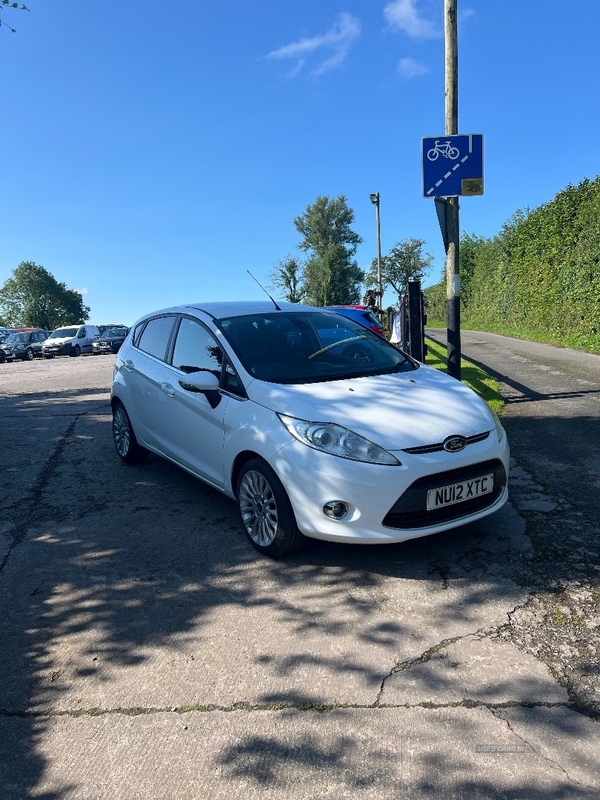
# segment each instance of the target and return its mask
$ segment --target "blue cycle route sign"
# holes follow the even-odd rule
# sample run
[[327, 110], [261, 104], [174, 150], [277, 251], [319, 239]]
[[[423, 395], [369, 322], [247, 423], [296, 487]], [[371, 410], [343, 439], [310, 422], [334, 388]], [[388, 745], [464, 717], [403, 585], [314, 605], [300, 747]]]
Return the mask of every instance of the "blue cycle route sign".
[[428, 198], [458, 196], [475, 196], [483, 194], [483, 134], [469, 134], [422, 138], [422, 147], [423, 197]]

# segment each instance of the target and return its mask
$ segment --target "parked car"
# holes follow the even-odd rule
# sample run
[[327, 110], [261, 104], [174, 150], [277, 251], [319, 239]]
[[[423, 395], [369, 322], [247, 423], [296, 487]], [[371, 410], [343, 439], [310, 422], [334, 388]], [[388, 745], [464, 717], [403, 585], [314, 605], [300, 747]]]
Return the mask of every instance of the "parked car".
[[104, 333], [110, 329], [115, 328], [122, 328], [126, 327], [126, 326], [120, 323], [117, 323], [113, 324], [109, 324], [101, 325], [97, 326], [99, 331], [100, 336], [104, 335]]
[[382, 324], [373, 311], [366, 306], [362, 305], [335, 305], [333, 306], [327, 306], [325, 310], [330, 310], [342, 315], [359, 323], [381, 336], [384, 336], [384, 329]]
[[108, 329], [92, 342], [92, 352], [94, 355], [115, 353], [116, 354], [126, 338], [129, 332], [129, 328], [125, 327], [116, 327]]
[[12, 330], [4, 327], [0, 327], [0, 345], [13, 331]]
[[117, 355], [111, 397], [114, 443], [119, 457], [127, 464], [143, 462], [149, 451], [161, 455], [236, 501], [244, 530], [253, 546], [263, 554], [279, 557], [298, 549], [307, 537], [349, 543], [393, 543], [427, 535], [482, 518], [500, 508], [507, 499], [509, 448], [501, 423], [478, 396], [459, 381], [414, 360], [360, 324], [330, 311], [295, 304], [259, 302], [194, 303], [158, 311], [141, 318]]
[[46, 340], [42, 348], [42, 353], [45, 358], [52, 358], [59, 355], [78, 356], [84, 353], [90, 353], [92, 350], [92, 342], [99, 337], [99, 332], [96, 326], [85, 324], [76, 324], [55, 329]]
[[0, 362], [6, 361], [11, 362], [16, 359], [20, 359], [24, 361], [29, 361], [33, 360], [35, 356], [41, 356], [42, 352], [42, 344], [46, 338], [46, 332], [40, 329], [21, 329], [9, 334], [0, 346]]

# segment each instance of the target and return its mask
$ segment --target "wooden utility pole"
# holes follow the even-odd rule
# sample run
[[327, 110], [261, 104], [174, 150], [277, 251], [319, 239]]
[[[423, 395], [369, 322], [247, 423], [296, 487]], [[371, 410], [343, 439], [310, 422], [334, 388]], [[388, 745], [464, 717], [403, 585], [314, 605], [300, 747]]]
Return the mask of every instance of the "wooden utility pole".
[[[446, 253], [447, 301], [447, 373], [456, 379], [461, 380], [460, 303], [459, 248], [460, 235], [459, 220], [459, 199], [457, 195], [446, 198], [446, 221], [447, 243]], [[457, 0], [444, 0], [445, 60], [445, 132], [447, 136], [458, 135], [458, 50], [457, 27]]]

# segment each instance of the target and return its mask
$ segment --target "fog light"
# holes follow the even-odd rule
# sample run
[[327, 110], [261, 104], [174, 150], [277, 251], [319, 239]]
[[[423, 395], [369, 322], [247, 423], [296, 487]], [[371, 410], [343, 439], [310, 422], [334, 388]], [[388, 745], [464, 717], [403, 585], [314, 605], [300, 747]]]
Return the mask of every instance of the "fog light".
[[342, 501], [330, 501], [324, 505], [323, 512], [329, 517], [337, 520], [342, 519], [346, 515], [348, 511], [348, 507], [346, 503]]

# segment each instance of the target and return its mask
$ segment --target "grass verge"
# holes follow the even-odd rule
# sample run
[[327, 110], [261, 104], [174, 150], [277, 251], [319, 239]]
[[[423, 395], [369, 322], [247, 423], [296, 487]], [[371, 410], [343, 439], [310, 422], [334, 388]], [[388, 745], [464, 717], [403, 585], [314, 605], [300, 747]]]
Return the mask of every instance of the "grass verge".
[[[498, 383], [482, 369], [462, 357], [461, 362], [461, 381], [475, 391], [488, 405], [494, 412], [500, 413], [504, 404]], [[447, 371], [447, 352], [445, 347], [426, 337], [427, 352], [425, 364], [444, 371]]]
[[[517, 328], [485, 324], [470, 324], [461, 319], [461, 330], [477, 330], [504, 335], [512, 338], [532, 341], [579, 350], [590, 353], [600, 354], [600, 334], [586, 334], [576, 331], [569, 333], [561, 333], [550, 330], [544, 332], [537, 329]], [[447, 321], [428, 320], [427, 327], [446, 329]]]

